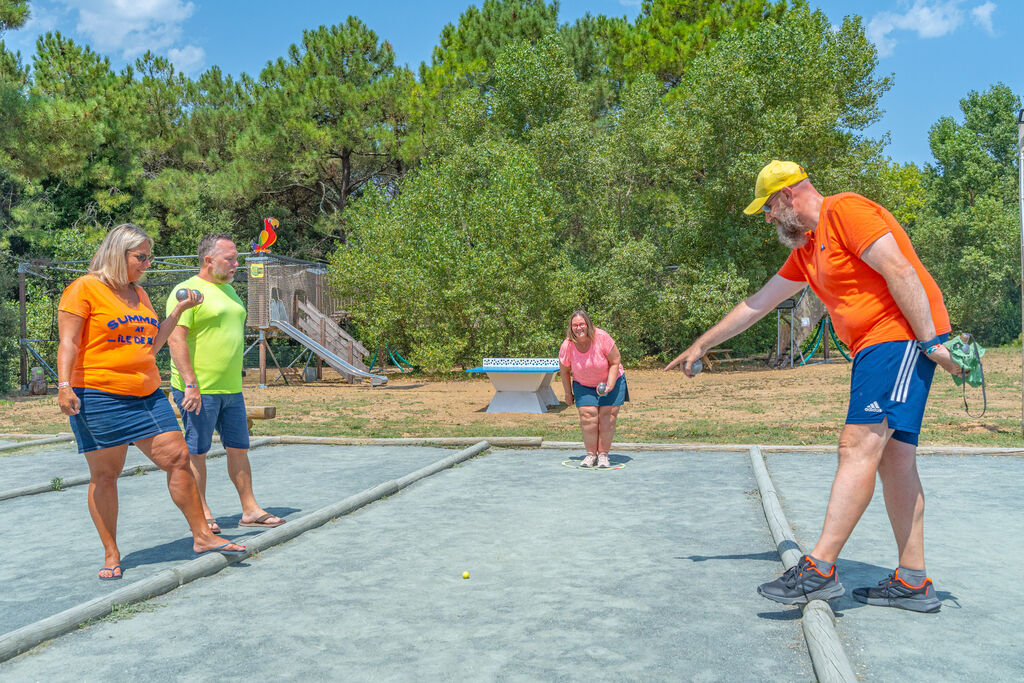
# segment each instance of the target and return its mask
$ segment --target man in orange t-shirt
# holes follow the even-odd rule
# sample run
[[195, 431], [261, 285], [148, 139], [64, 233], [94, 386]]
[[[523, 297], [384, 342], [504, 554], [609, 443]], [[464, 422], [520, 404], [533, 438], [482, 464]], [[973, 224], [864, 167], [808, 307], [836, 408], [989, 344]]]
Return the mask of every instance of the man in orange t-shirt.
[[923, 535], [924, 496], [916, 465], [916, 447], [925, 405], [936, 365], [956, 375], [960, 370], [942, 344], [951, 329], [940, 289], [918, 258], [905, 231], [885, 208], [859, 195], [845, 193], [824, 197], [813, 187], [804, 169], [792, 162], [772, 161], [757, 176], [754, 201], [744, 210], [748, 215], [764, 210], [766, 221], [775, 225], [780, 242], [792, 250], [785, 264], [760, 290], [740, 303], [664, 369], [680, 366], [691, 377], [694, 363], [709, 350], [743, 331], [809, 285], [827, 307], [838, 334], [854, 355], [849, 408], [838, 451], [838, 465], [821, 534], [815, 546], [779, 579], [757, 588], [762, 596], [786, 604], [804, 604], [813, 599], [832, 599], [846, 593], [834, 567], [839, 554], [873, 496], [876, 474], [882, 478], [886, 505], [899, 550], [899, 567], [875, 587], [854, 589], [854, 598], [868, 604], [891, 606], [922, 612], [936, 612], [941, 606], [925, 570]]

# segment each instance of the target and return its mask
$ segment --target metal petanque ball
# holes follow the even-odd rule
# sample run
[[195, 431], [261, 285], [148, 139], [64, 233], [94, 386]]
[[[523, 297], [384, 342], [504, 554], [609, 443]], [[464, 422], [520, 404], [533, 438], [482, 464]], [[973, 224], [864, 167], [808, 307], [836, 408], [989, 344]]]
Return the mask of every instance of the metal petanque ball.
[[702, 370], [703, 366], [701, 359], [696, 359], [691, 366], [691, 371], [693, 375], [699, 374]]
[[[189, 297], [188, 296], [189, 290], [185, 288], [181, 288], [176, 291], [176, 296], [177, 300], [182, 301]], [[202, 293], [198, 290], [193, 289], [192, 291], [195, 295], [197, 299], [197, 303], [201, 303], [203, 298]]]
[[604, 395], [607, 390], [607, 384], [604, 382], [602, 382], [597, 385], [596, 390], [599, 395]]

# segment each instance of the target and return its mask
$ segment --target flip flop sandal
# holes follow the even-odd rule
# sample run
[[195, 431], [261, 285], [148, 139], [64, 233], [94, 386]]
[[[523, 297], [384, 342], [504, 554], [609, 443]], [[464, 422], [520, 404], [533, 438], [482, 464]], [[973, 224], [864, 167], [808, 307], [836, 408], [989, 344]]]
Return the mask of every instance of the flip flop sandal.
[[[248, 551], [245, 546], [229, 541], [229, 542], [208, 550], [195, 553], [197, 557], [213, 552], [217, 552], [228, 555], [245, 555]], [[225, 549], [230, 545], [238, 545], [242, 550], [229, 550]]]
[[[123, 571], [120, 565], [116, 565], [113, 567], [104, 567], [99, 571], [110, 571], [112, 576], [106, 577], [102, 576], [98, 576], [98, 579], [103, 581], [120, 580], [123, 576]], [[116, 575], [115, 576], [114, 572], [118, 571], [122, 572]]]
[[285, 519], [281, 519], [279, 522], [273, 523], [269, 523], [265, 521], [276, 516], [266, 512], [265, 514], [250, 522], [239, 521], [239, 526], [248, 527], [253, 527], [272, 528], [277, 527], [285, 523]]

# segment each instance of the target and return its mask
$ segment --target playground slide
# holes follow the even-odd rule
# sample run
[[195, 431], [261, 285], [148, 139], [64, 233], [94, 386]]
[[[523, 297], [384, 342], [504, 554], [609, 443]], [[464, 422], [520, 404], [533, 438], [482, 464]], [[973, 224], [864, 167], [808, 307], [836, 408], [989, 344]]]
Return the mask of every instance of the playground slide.
[[357, 368], [345, 361], [289, 323], [278, 319], [270, 319], [270, 326], [278, 328], [290, 337], [315, 353], [325, 362], [340, 373], [369, 379], [373, 386], [386, 383], [387, 377], [366, 372]]

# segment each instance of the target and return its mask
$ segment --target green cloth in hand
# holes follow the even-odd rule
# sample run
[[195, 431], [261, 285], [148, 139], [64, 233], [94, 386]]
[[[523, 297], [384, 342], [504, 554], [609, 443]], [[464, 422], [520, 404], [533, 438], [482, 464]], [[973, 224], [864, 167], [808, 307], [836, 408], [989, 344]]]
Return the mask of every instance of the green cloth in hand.
[[[983, 381], [983, 375], [980, 358], [985, 354], [985, 349], [977, 345], [973, 338], [964, 342], [961, 336], [954, 336], [943, 344], [949, 350], [952, 358], [958, 365], [964, 369], [967, 383], [973, 387], [979, 387]], [[954, 382], [959, 386], [964, 382], [964, 375], [953, 375]]]

